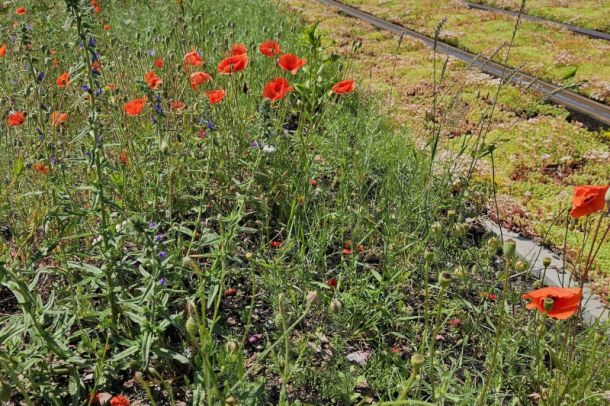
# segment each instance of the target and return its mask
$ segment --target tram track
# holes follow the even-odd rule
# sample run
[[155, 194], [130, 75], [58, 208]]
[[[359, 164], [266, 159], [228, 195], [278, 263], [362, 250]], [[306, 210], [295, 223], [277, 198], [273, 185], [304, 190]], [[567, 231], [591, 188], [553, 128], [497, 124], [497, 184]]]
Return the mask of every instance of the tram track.
[[[610, 34], [603, 32], [576, 26], [560, 22], [526, 14], [521, 14], [521, 18], [530, 21], [541, 23], [549, 24], [561, 27], [578, 34], [587, 36], [593, 39], [598, 39], [608, 41], [610, 41]], [[476, 3], [466, 2], [467, 6], [472, 9], [497, 13], [508, 15], [516, 17], [520, 15], [520, 13], [515, 11], [494, 7]]]
[[610, 128], [610, 106], [604, 104], [565, 89], [562, 87], [524, 73], [514, 68], [490, 60], [441, 41], [437, 41], [421, 33], [398, 24], [385, 20], [367, 12], [347, 5], [337, 0], [317, 0], [322, 4], [332, 7], [351, 17], [364, 21], [377, 28], [389, 31], [401, 36], [406, 36], [420, 41], [429, 47], [436, 47], [437, 51], [463, 61], [490, 75], [510, 82], [518, 86], [527, 88], [536, 92], [543, 94], [546, 100], [565, 107], [569, 110], [579, 113], [605, 126]]

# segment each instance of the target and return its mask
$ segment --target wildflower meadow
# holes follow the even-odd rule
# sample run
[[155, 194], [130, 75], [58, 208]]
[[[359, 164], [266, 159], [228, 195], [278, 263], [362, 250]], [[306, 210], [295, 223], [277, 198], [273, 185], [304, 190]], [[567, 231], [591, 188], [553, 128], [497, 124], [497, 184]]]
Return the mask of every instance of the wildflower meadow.
[[[516, 255], [515, 241], [487, 234], [478, 220], [494, 195], [495, 184], [475, 180], [477, 163], [493, 159], [495, 146], [476, 131], [448, 150], [435, 123], [424, 146], [414, 142], [408, 130], [391, 125], [377, 100], [353, 76], [353, 60], [333, 53], [316, 25], [306, 25], [270, 0], [17, 0], [0, 4], [0, 403], [8, 405], [544, 405], [604, 405], [610, 400], [610, 322], [601, 319], [585, 324], [583, 290], [600, 248], [609, 238], [610, 191], [607, 185], [576, 185], [566, 203], [565, 234], [577, 224], [585, 229], [586, 241], [574, 266], [580, 278], [574, 286], [545, 286], [532, 275], [531, 265]], [[348, 44], [353, 54], [360, 51], [361, 41]]]

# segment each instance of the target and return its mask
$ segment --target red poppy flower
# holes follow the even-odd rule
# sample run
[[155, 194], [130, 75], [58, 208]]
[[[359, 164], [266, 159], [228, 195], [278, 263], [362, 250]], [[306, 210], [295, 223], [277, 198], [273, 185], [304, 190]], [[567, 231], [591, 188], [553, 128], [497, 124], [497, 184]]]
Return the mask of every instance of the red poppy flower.
[[282, 246], [283, 244], [283, 242], [279, 241], [271, 241], [270, 243], [271, 247], [276, 248], [278, 248]]
[[165, 63], [163, 58], [159, 57], [160, 58], [156, 58], [154, 62], [155, 67], [156, 67], [160, 69], [164, 68]]
[[605, 194], [610, 186], [578, 186], [574, 188], [572, 200], [572, 208], [570, 215], [575, 218], [578, 218], [592, 214], [603, 210], [605, 206]]
[[195, 90], [201, 85], [202, 85], [208, 81], [212, 80], [211, 76], [204, 72], [195, 72], [190, 75], [190, 79], [191, 87]]
[[269, 57], [273, 57], [281, 53], [281, 48], [279, 43], [273, 40], [267, 40], [260, 45], [259, 49], [260, 53], [264, 55]]
[[224, 59], [218, 64], [218, 72], [222, 74], [230, 74], [236, 72], [242, 71], [247, 67], [248, 63], [248, 58], [247, 54], [237, 54], [239, 55], [234, 55]]
[[65, 88], [69, 85], [70, 81], [70, 75], [68, 72], [64, 72], [56, 79], [56, 83], [59, 88]]
[[142, 97], [144, 98], [135, 99], [130, 101], [124, 105], [124, 110], [127, 115], [132, 116], [136, 116], [140, 114], [144, 108], [147, 100], [146, 97]]
[[235, 288], [228, 288], [223, 292], [223, 296], [227, 297], [231, 296], [235, 296], [237, 293], [237, 289]]
[[286, 53], [281, 56], [278, 60], [279, 67], [285, 70], [291, 72], [294, 76], [299, 69], [307, 63], [307, 60], [298, 57], [290, 53]]
[[481, 297], [484, 298], [489, 299], [491, 301], [495, 301], [496, 299], [496, 295], [492, 293], [484, 292], [480, 292]]
[[104, 24], [103, 27], [103, 29], [107, 31], [110, 30], [111, 30], [111, 26], [108, 24]]
[[310, 178], [309, 183], [312, 187], [316, 188], [318, 184], [317, 180], [313, 179], [311, 179]]
[[23, 112], [14, 112], [16, 113], [9, 114], [8, 117], [7, 122], [9, 126], [14, 127], [19, 126], [25, 122], [25, 113]]
[[184, 103], [185, 102], [172, 100], [171, 102], [170, 100], [170, 106], [172, 110], [177, 111], [183, 109], [185, 105]]
[[333, 277], [334, 278], [329, 278], [326, 282], [327, 286], [331, 287], [329, 288], [334, 288], [338, 285], [338, 281], [337, 279]]
[[351, 80], [344, 80], [335, 84], [332, 88], [332, 92], [336, 94], [344, 94], [351, 93], [355, 88], [355, 81]]
[[342, 250], [342, 254], [345, 255], [350, 255], [352, 254], [352, 250], [349, 248], [345, 248]]
[[208, 99], [211, 104], [215, 104], [221, 102], [224, 98], [226, 96], [226, 92], [221, 89], [217, 89], [219, 90], [213, 90], [206, 93]]
[[7, 52], [7, 47], [5, 43], [3, 43], [0, 47], [0, 57], [5, 57]]
[[111, 398], [110, 403], [111, 406], [130, 406], [130, 401], [126, 397], [119, 395], [118, 395]]
[[[580, 306], [580, 302], [582, 297], [582, 289], [578, 288], [545, 287], [525, 294], [522, 297], [531, 301], [525, 306], [529, 309], [537, 309], [540, 313], [545, 313], [550, 317], [562, 320], [570, 317], [577, 312]], [[546, 311], [545, 304], [551, 309]], [[551, 300], [547, 302], [548, 298]]]
[[239, 43], [235, 43], [237, 44], [234, 44], [231, 50], [231, 55], [235, 56], [236, 55], [246, 54], [247, 53], [247, 49], [245, 45]]
[[284, 98], [288, 92], [294, 91], [294, 88], [290, 86], [288, 81], [283, 78], [276, 78], [267, 83], [264, 87], [263, 94], [264, 97], [273, 101], [280, 100]]
[[68, 114], [64, 112], [56, 111], [51, 114], [50, 119], [51, 117], [51, 123], [53, 127], [56, 127], [68, 120]]
[[33, 168], [38, 174], [47, 175], [48, 175], [49, 171], [49, 167], [48, 166], [44, 164], [39, 162], [39, 163], [34, 164]]
[[155, 90], [162, 84], [162, 80], [158, 77], [154, 71], [155, 70], [151, 70], [144, 75], [144, 79], [150, 89]]
[[187, 65], [196, 66], [194, 67], [199, 66], [203, 64], [203, 60], [201, 56], [197, 52], [193, 50], [185, 55], [184, 57], [184, 61]]
[[25, 15], [27, 12], [26, 8], [22, 7], [18, 7], [16, 10], [16, 14], [22, 16], [20, 15]]

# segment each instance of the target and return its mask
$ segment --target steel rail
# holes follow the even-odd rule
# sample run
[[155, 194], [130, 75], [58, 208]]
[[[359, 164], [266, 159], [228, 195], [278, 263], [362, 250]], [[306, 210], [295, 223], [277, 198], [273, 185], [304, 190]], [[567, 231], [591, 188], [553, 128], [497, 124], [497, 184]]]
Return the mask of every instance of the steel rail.
[[[561, 87], [534, 77], [513, 68], [487, 59], [443, 42], [439, 41], [435, 45], [438, 51], [464, 61], [486, 73], [504, 80], [508, 80], [516, 85], [525, 87], [543, 94], [551, 102], [564, 106], [568, 109], [582, 114], [599, 123], [610, 126], [610, 106], [595, 101], [579, 94], [566, 90]], [[405, 35], [418, 40], [430, 47], [434, 47], [435, 40], [418, 32], [405, 27], [382, 19], [371, 14], [345, 4], [336, 0], [317, 0], [321, 3], [334, 8], [349, 16], [362, 20], [378, 28], [393, 32], [398, 35]]]
[[[541, 23], [546, 23], [562, 27], [575, 33], [587, 36], [594, 39], [598, 39], [610, 41], [610, 34], [603, 32], [576, 26], [540, 17], [525, 14], [521, 14], [521, 18], [528, 20]], [[519, 16], [519, 12], [485, 5], [482, 4], [466, 2], [466, 5], [470, 8], [479, 10], [499, 13], [514, 16]]]

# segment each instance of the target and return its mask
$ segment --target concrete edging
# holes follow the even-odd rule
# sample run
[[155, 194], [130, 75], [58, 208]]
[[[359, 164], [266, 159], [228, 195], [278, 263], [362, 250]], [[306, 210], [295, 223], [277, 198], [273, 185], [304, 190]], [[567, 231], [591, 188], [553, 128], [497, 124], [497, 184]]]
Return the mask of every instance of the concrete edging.
[[[565, 269], [563, 260], [559, 255], [528, 238], [524, 237], [517, 233], [506, 229], [488, 219], [483, 219], [482, 224], [487, 231], [505, 239], [513, 239], [516, 243], [516, 251], [517, 255], [527, 261], [534, 276], [539, 279], [547, 286], [568, 287], [579, 287], [577, 281], [568, 270]], [[610, 315], [610, 308], [595, 294], [592, 291], [589, 284], [585, 284], [583, 291], [583, 299], [582, 312], [583, 320], [588, 324], [593, 324], [596, 322], [604, 322], [608, 320]], [[551, 264], [544, 273], [543, 258], [548, 257], [551, 259]]]

